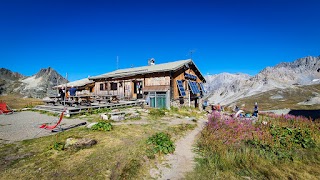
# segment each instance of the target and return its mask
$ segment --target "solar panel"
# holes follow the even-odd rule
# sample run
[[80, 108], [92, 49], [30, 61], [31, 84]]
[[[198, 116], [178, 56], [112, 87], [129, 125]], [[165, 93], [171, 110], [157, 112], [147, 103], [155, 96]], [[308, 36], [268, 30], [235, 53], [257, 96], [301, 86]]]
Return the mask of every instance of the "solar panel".
[[197, 79], [197, 76], [191, 74], [185, 73], [185, 78], [195, 80]]
[[200, 93], [200, 91], [198, 87], [197, 82], [193, 82], [194, 86], [194, 90], [195, 89], [197, 93]]
[[199, 83], [201, 88], [204, 93], [206, 93], [206, 90], [204, 88], [203, 83]]
[[188, 81], [189, 86], [193, 94], [196, 94], [200, 93], [199, 89], [196, 82], [190, 81]]
[[183, 86], [183, 84], [181, 80], [177, 80], [177, 85], [181, 96], [186, 96], [185, 90]]

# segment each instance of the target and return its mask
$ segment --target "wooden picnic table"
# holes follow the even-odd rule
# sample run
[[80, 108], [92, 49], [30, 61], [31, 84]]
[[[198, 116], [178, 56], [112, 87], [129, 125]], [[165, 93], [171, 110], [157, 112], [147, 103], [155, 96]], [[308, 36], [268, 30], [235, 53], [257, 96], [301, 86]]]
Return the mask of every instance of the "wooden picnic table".
[[71, 99], [74, 101], [79, 103], [80, 104], [84, 103], [89, 106], [91, 105], [91, 99], [94, 99], [95, 97], [95, 95], [78, 95], [74, 96], [70, 96], [70, 100]]
[[49, 99], [45, 99], [42, 101], [48, 105], [53, 105], [53, 107], [56, 103], [60, 103], [61, 99], [61, 97], [57, 95], [52, 95], [54, 96], [49, 96]]
[[100, 103], [101, 101], [110, 102], [108, 103], [113, 102], [117, 102], [118, 104], [119, 100], [118, 95], [114, 95], [109, 94], [105, 95], [97, 95], [95, 100], [99, 102]]

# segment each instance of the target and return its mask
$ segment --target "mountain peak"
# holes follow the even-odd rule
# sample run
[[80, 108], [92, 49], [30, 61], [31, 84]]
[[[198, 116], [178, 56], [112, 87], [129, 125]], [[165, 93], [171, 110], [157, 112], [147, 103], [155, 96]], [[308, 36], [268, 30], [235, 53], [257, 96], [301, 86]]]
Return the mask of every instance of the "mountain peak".
[[44, 68], [40, 69], [40, 71], [35, 75], [37, 79], [38, 78], [43, 76], [52, 75], [50, 74], [54, 75], [57, 75], [58, 74], [53, 68], [49, 67], [48, 68]]
[[56, 92], [51, 88], [55, 86], [62, 83], [66, 83], [67, 81], [66, 79], [62, 77], [59, 73], [49, 66], [48, 68], [44, 68], [39, 70], [39, 72], [32, 76], [26, 77], [18, 73], [14, 73], [9, 70], [2, 68], [0, 70], [0, 81], [1, 79], [6, 80], [1, 84], [0, 85], [0, 94], [5, 93], [19, 93], [25, 95], [29, 97], [42, 98]]
[[17, 80], [25, 77], [25, 76], [21, 74], [16, 72], [12, 72], [11, 70], [4, 68], [0, 68], [0, 79], [9, 80]]

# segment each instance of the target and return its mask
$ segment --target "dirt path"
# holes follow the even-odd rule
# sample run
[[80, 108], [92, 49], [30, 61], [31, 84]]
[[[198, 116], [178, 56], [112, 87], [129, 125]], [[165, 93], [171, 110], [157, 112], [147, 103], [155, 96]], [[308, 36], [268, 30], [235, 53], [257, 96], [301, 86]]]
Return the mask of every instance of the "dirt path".
[[196, 135], [201, 131], [205, 124], [206, 120], [200, 120], [197, 127], [182, 138], [178, 141], [176, 143], [176, 149], [174, 153], [167, 156], [165, 161], [161, 164], [159, 165], [157, 170], [153, 168], [150, 172], [152, 177], [159, 179], [171, 180], [184, 179], [184, 177], [185, 173], [193, 170], [195, 164], [194, 159], [195, 155], [193, 151], [193, 147]]

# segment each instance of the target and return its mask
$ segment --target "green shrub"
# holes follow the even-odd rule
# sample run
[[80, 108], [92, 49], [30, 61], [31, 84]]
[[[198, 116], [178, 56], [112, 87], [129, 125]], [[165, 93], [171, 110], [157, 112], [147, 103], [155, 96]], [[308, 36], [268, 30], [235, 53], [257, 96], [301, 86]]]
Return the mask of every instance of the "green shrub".
[[175, 146], [173, 142], [170, 138], [170, 135], [162, 132], [158, 133], [156, 133], [156, 134], [148, 138], [147, 143], [149, 145], [150, 145], [147, 151], [149, 157], [153, 157], [151, 156], [157, 153], [162, 154], [164, 154], [173, 153], [175, 149]]
[[112, 124], [110, 122], [106, 122], [103, 121], [99, 122], [91, 127], [92, 130], [105, 131], [111, 131], [112, 129]]
[[64, 150], [64, 146], [65, 144], [61, 142], [54, 142], [54, 144], [49, 147], [50, 151], [52, 149], [59, 151], [60, 151]]

